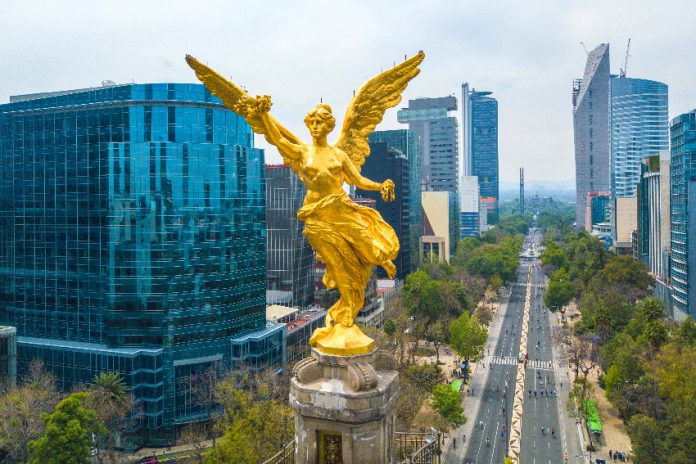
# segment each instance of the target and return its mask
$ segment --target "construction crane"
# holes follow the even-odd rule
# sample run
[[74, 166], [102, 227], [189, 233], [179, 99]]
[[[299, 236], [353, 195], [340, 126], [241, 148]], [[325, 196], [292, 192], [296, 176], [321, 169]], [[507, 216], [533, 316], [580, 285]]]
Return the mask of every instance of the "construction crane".
[[630, 47], [631, 39], [629, 38], [628, 40], [625, 58], [624, 67], [620, 69], [620, 77], [626, 77], [628, 60], [630, 55]]
[[581, 41], [580, 43], [584, 50], [587, 56], [588, 55], [589, 57], [589, 53], [587, 48], [584, 43], [584, 42]]

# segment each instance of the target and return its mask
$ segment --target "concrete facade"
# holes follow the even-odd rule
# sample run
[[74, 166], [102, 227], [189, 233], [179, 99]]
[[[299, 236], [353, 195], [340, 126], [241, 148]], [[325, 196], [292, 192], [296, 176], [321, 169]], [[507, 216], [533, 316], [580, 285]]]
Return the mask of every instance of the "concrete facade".
[[616, 224], [612, 228], [615, 232], [615, 240], [614, 244], [617, 254], [623, 254], [627, 249], [627, 254], [631, 254], [632, 246], [632, 234], [637, 228], [637, 200], [634, 195], [633, 197], [617, 198], [614, 199], [614, 209], [616, 216]]
[[609, 115], [609, 95], [610, 73], [609, 44], [601, 44], [588, 54], [583, 79], [575, 81], [573, 89], [573, 113], [576, 177], [576, 228], [581, 229], [585, 228], [586, 199], [589, 192], [602, 191], [609, 191], [610, 187], [609, 167], [610, 162]]
[[445, 240], [445, 261], [449, 262], [451, 255], [456, 244], [459, 234], [453, 235], [454, 229], [450, 212], [452, 204], [450, 204], [452, 195], [448, 192], [429, 192], [422, 192], [422, 203], [424, 214], [424, 236], [432, 236], [443, 237]]

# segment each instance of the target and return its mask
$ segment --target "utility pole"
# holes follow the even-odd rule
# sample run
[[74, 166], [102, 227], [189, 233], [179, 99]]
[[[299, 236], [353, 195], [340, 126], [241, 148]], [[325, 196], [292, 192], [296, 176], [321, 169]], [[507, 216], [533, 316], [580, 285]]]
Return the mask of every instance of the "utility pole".
[[519, 200], [520, 212], [523, 216], [525, 212], [524, 201], [525, 201], [524, 194], [524, 167], [520, 168], [520, 187]]

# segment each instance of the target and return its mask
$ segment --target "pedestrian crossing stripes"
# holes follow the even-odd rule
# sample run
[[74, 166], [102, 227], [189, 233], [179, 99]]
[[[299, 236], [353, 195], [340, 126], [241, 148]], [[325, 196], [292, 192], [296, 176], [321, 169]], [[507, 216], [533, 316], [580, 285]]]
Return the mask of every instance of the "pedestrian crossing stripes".
[[495, 357], [491, 357], [489, 362], [490, 364], [507, 365], [514, 365], [518, 364], [518, 359], [515, 357], [509, 357], [493, 356]]
[[527, 364], [528, 369], [529, 368], [540, 369], [547, 369], [551, 370], [556, 368], [554, 367], [556, 367], [553, 362], [549, 361], [548, 361], [529, 360]]

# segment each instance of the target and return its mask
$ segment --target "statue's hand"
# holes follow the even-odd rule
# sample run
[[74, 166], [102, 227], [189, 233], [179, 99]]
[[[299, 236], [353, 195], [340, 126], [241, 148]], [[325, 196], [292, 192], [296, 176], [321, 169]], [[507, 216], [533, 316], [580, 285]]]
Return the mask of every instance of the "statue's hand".
[[382, 197], [384, 202], [394, 201], [395, 197], [395, 184], [391, 179], [387, 179], [381, 184], [380, 191]]
[[242, 98], [236, 103], [232, 109], [237, 113], [247, 118], [253, 119], [260, 115], [269, 112], [272, 105], [271, 97], [267, 95], [253, 97], [247, 96]]

